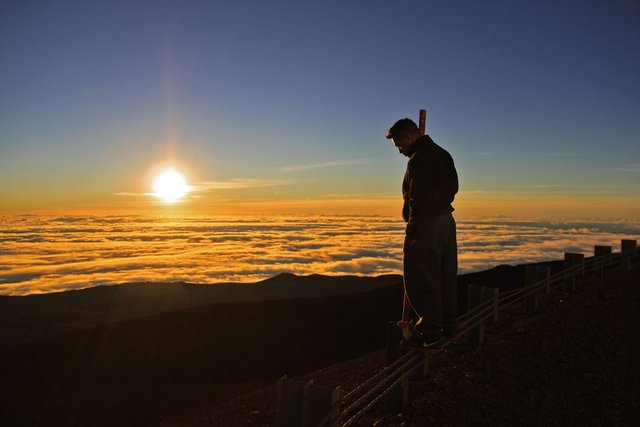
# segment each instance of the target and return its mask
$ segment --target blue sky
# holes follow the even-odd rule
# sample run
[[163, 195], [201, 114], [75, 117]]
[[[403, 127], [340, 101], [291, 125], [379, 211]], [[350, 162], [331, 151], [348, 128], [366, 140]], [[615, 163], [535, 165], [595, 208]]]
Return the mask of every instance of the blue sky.
[[184, 204], [215, 212], [220, 206], [317, 200], [330, 207], [335, 200], [371, 201], [397, 198], [405, 161], [384, 138], [385, 131], [398, 117], [416, 117], [419, 108], [428, 107], [427, 132], [453, 154], [461, 178], [460, 211], [464, 214], [635, 216], [640, 188], [640, 57], [640, 4], [633, 1], [327, 1], [164, 1], [56, 2], [4, 1], [0, 7], [0, 192], [2, 210], [17, 212], [46, 209], [154, 206], [148, 195], [150, 175], [159, 165], [176, 164], [197, 189]]

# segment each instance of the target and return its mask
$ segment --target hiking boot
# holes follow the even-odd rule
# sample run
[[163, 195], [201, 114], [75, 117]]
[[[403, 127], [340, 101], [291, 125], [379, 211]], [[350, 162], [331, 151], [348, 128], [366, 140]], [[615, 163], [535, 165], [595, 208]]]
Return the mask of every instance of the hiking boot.
[[402, 341], [402, 346], [413, 349], [425, 351], [436, 352], [440, 352], [444, 350], [441, 344], [441, 338], [429, 338], [419, 333], [414, 335], [411, 339]]

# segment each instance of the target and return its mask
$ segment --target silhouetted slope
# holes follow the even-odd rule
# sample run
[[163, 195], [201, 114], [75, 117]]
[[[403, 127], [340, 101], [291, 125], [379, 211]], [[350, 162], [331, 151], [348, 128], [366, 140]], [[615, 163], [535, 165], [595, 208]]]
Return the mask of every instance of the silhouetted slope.
[[[254, 285], [139, 284], [95, 288], [49, 295], [6, 298], [0, 300], [3, 348], [0, 354], [0, 425], [32, 424], [47, 419], [46, 424], [137, 425], [153, 424], [179, 413], [185, 413], [265, 382], [270, 382], [284, 374], [296, 375], [361, 355], [384, 345], [387, 322], [400, 318], [403, 291], [400, 275], [374, 278], [346, 276], [334, 277], [315, 275], [303, 277], [283, 274]], [[488, 271], [460, 276], [461, 312], [466, 300], [466, 286], [470, 283], [491, 285], [507, 289], [521, 286], [524, 279], [524, 266], [501, 266]], [[187, 398], [183, 394], [193, 394], [195, 390], [207, 390]]]
[[94, 381], [127, 382], [136, 381], [158, 383], [207, 378], [211, 380], [239, 380], [273, 378], [285, 372], [300, 372], [367, 351], [383, 343], [386, 321], [396, 317], [403, 289], [399, 285], [351, 295], [321, 298], [224, 304], [196, 307], [125, 321], [28, 344], [2, 358], [2, 367], [11, 367], [9, 374], [21, 378], [36, 375], [40, 378], [69, 377]]
[[[150, 423], [173, 398], [169, 393], [136, 409], [124, 410], [136, 396], [131, 396], [130, 390], [138, 390], [142, 393], [163, 387], [188, 385], [192, 389], [200, 385], [218, 384], [226, 390], [228, 383], [271, 381], [284, 374], [298, 374], [361, 354], [384, 344], [386, 322], [397, 317], [398, 307], [402, 300], [402, 288], [399, 284], [349, 295], [319, 298], [222, 304], [194, 307], [125, 321], [37, 341], [4, 353], [0, 358], [0, 381], [3, 385], [0, 408], [0, 425], [29, 425], [39, 419], [47, 419], [54, 424], [67, 424], [71, 414], [85, 413], [103, 420], [106, 425], [119, 425], [143, 412]], [[184, 402], [181, 411], [188, 411], [193, 402]], [[54, 408], [46, 405], [52, 399], [57, 402]], [[82, 390], [81, 407], [76, 406]], [[112, 403], [104, 408], [104, 401]]]
[[0, 351], [28, 342], [125, 320], [201, 305], [219, 304], [235, 302], [298, 298], [310, 298], [366, 291], [378, 287], [401, 282], [401, 277], [396, 275], [385, 275], [377, 277], [341, 276], [296, 276], [292, 274], [283, 274], [257, 283], [204, 285], [177, 283], [148, 283], [105, 286], [56, 293], [24, 296], [0, 296]]
[[[632, 271], [610, 270], [604, 279], [585, 278], [578, 283], [577, 292], [568, 294], [560, 289], [541, 295], [539, 310], [535, 315], [524, 314], [521, 306], [513, 306], [504, 310], [498, 323], [487, 325], [485, 344], [479, 347], [471, 347], [463, 340], [448, 347], [447, 351], [433, 356], [429, 365], [429, 373], [426, 378], [415, 378], [410, 382], [408, 406], [400, 414], [385, 412], [380, 404], [353, 425], [360, 426], [400, 427], [419, 426], [637, 426], [640, 413], [640, 372], [636, 359], [640, 349], [640, 286], [640, 267], [636, 264]], [[276, 417], [276, 396], [275, 383], [269, 386], [210, 407], [204, 411], [167, 424], [180, 427], [245, 426], [274, 426]], [[324, 386], [340, 387], [347, 394], [379, 371], [385, 362], [385, 351], [381, 349], [351, 360], [323, 368], [300, 377]]]

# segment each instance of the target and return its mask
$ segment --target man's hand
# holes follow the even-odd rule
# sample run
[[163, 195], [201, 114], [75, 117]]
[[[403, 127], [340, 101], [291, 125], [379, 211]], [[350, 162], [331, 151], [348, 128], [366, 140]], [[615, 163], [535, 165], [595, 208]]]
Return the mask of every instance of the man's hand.
[[413, 247], [416, 243], [417, 240], [414, 237], [407, 235], [405, 237], [405, 247]]
[[416, 226], [413, 222], [408, 222], [406, 227], [405, 234], [405, 242], [404, 240], [405, 247], [411, 247], [415, 245], [417, 238], [416, 240], [417, 234]]

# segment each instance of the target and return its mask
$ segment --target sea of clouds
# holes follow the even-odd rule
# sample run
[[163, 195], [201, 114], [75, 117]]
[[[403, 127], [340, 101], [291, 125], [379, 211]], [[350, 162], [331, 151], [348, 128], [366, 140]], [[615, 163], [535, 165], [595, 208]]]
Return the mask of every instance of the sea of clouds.
[[[253, 282], [284, 272], [299, 274], [360, 275], [401, 274], [404, 223], [396, 218], [373, 216], [310, 216], [220, 217], [68, 216], [21, 215], [0, 217], [0, 293], [17, 295], [74, 289], [100, 285], [142, 281], [165, 282], [183, 281], [192, 283]], [[619, 251], [620, 239], [639, 239], [640, 223], [622, 220], [560, 221], [526, 220], [510, 218], [458, 219], [459, 273], [482, 270], [501, 264], [517, 264], [562, 258], [563, 252], [593, 253], [593, 245], [610, 245]]]

